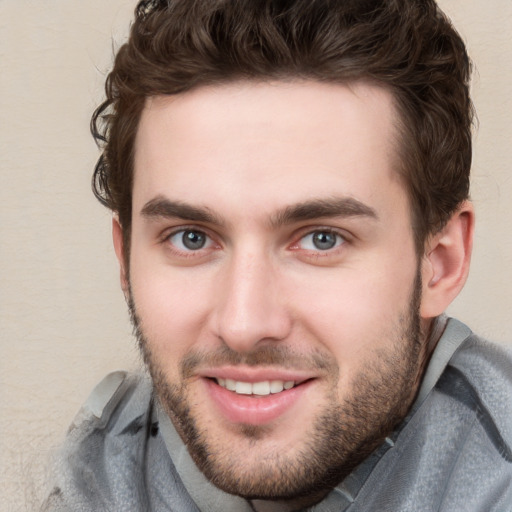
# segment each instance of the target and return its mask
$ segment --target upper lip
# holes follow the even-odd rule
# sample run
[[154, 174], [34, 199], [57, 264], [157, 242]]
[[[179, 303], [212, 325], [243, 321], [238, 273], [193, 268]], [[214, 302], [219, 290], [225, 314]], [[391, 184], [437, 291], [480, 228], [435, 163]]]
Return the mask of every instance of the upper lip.
[[216, 379], [231, 379], [231, 380], [251, 383], [267, 381], [282, 381], [286, 382], [293, 381], [297, 384], [316, 377], [312, 373], [298, 370], [283, 369], [267, 367], [260, 367], [258, 368], [246, 366], [239, 366], [235, 367], [229, 366], [206, 369], [202, 370], [198, 373], [200, 377]]

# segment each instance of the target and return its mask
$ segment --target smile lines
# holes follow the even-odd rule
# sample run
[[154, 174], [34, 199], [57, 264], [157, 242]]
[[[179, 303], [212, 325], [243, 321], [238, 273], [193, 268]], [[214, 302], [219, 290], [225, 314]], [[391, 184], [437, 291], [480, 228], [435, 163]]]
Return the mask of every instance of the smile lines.
[[218, 385], [230, 391], [232, 391], [238, 394], [247, 395], [253, 395], [264, 396], [279, 393], [284, 390], [288, 390], [292, 388], [297, 384], [293, 381], [285, 381], [279, 380], [265, 381], [250, 383], [251, 382], [236, 381], [231, 379], [215, 378]]

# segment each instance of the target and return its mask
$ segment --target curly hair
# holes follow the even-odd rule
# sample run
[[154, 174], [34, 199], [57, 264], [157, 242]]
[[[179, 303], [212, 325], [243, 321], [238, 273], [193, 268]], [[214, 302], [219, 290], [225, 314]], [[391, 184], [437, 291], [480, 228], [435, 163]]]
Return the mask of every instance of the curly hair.
[[147, 97], [158, 95], [174, 95], [205, 85], [220, 84], [238, 80], [279, 80], [302, 79], [341, 84], [356, 80], [367, 80], [387, 88], [393, 95], [400, 120], [399, 174], [402, 178], [410, 200], [416, 248], [421, 255], [426, 237], [442, 228], [469, 193], [473, 108], [469, 93], [471, 63], [461, 38], [433, 0], [147, 0], [138, 2], [129, 39], [117, 52], [113, 69], [106, 80], [106, 99], [94, 112], [91, 122], [91, 131], [102, 151], [93, 175], [93, 190], [99, 201], [119, 214], [127, 249], [131, 224], [134, 146], [139, 120]]

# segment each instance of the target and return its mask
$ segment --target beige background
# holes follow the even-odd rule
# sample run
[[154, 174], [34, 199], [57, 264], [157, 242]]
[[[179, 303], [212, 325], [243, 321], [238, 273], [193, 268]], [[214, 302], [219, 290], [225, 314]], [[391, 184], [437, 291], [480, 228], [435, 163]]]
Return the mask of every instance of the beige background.
[[[90, 177], [98, 152], [88, 132], [89, 115], [102, 98], [103, 80], [112, 60], [112, 52], [123, 40], [135, 2], [123, 0], [0, 0], [0, 184], [0, 511], [34, 510], [41, 492], [46, 458], [63, 437], [65, 429], [94, 384], [108, 371], [137, 365], [137, 355], [118, 282], [118, 272], [110, 242], [110, 215], [97, 204], [90, 191]], [[512, 180], [509, 168], [512, 160], [512, 0], [441, 0], [442, 5], [464, 37], [477, 67], [472, 89], [481, 124], [476, 139], [473, 178], [473, 195], [478, 217], [473, 267], [468, 285], [451, 310], [475, 330], [499, 342], [512, 344], [511, 284], [512, 272]]]

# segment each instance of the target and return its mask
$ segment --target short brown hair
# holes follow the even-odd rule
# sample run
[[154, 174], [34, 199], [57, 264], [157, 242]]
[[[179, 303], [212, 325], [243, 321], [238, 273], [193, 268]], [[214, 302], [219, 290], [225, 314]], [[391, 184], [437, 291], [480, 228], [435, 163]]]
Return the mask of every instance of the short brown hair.
[[178, 94], [201, 86], [239, 80], [286, 80], [296, 78], [338, 83], [364, 79], [380, 84], [392, 91], [400, 117], [400, 172], [409, 195], [417, 250], [422, 253], [425, 238], [442, 227], [469, 193], [469, 175], [472, 154], [471, 139], [473, 109], [469, 94], [471, 65], [462, 40], [433, 0], [148, 0], [139, 2], [128, 42], [118, 50], [113, 69], [106, 80], [106, 100], [96, 109], [91, 122], [92, 133], [103, 151], [94, 172], [93, 189], [97, 198], [119, 215], [127, 249], [131, 224], [134, 143], [140, 117], [147, 96]]

